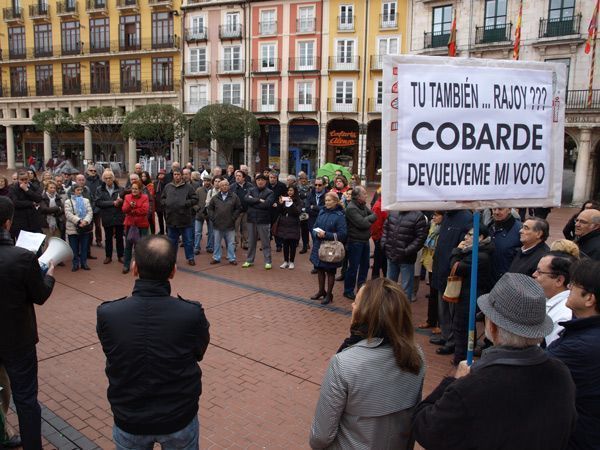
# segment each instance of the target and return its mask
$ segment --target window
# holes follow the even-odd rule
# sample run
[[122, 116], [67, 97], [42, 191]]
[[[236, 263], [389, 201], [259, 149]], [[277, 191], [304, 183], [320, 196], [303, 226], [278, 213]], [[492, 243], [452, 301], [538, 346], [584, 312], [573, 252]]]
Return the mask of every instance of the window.
[[549, 9], [549, 19], [558, 21], [565, 20], [570, 20], [574, 17], [575, 0], [550, 0]]
[[21, 66], [19, 67], [11, 67], [10, 70], [11, 92], [11, 96], [27, 96], [27, 84], [26, 67]]
[[381, 28], [395, 28], [397, 25], [397, 5], [396, 1], [388, 1], [382, 3]]
[[271, 35], [276, 34], [277, 23], [276, 22], [276, 10], [260, 10], [260, 21], [259, 26], [261, 35]]
[[194, 48], [190, 49], [190, 68], [189, 73], [207, 73], [207, 67], [206, 48], [204, 47], [199, 48]]
[[241, 46], [231, 46], [229, 47], [224, 47], [223, 50], [224, 54], [223, 69], [224, 72], [236, 72], [241, 70], [241, 61], [240, 57], [241, 51]]
[[90, 52], [101, 52], [110, 50], [110, 43], [109, 22], [109, 18], [99, 18], [95, 19], [90, 19]]
[[25, 57], [26, 53], [25, 48], [25, 28], [21, 26], [22, 27], [11, 27], [8, 29], [9, 35], [9, 56], [12, 60], [12, 58], [21, 58]]
[[297, 111], [313, 111], [316, 109], [313, 105], [313, 83], [309, 81], [302, 81], [297, 84], [298, 90], [298, 94]]
[[336, 45], [335, 68], [337, 70], [352, 70], [356, 68], [356, 63], [354, 55], [355, 54], [354, 50], [355, 40], [346, 40], [342, 39], [337, 41]]
[[170, 12], [152, 13], [152, 48], [166, 48], [174, 46], [173, 16]]
[[206, 37], [205, 20], [204, 16], [191, 16], [191, 29], [190, 31], [192, 39], [205, 39]]
[[120, 16], [119, 40], [120, 50], [137, 50], [141, 48], [141, 42], [140, 15], [133, 15], [131, 16]]
[[398, 38], [379, 38], [378, 43], [378, 55], [397, 55], [399, 48], [399, 42]]
[[189, 104], [192, 109], [196, 110], [202, 108], [208, 104], [207, 90], [207, 84], [200, 84], [196, 85], [189, 86]]
[[550, 0], [549, 5], [549, 17], [546, 24], [546, 29], [542, 37], [549, 37], [564, 36], [579, 33], [578, 26], [576, 23], [574, 15], [575, 0]]
[[91, 89], [91, 93], [110, 93], [110, 66], [109, 61], [92, 61], [90, 64]]
[[260, 48], [261, 59], [260, 60], [260, 71], [264, 71], [267, 72], [276, 70], [276, 48], [275, 44], [262, 44]]
[[315, 10], [314, 6], [303, 6], [298, 8], [297, 32], [315, 32]]
[[505, 28], [506, 24], [507, 0], [486, 0], [485, 7], [485, 28], [488, 29], [501, 28]]
[[161, 58], [152, 58], [152, 69], [153, 91], [173, 91], [173, 61], [172, 57], [163, 57]]
[[79, 21], [73, 21], [69, 22], [61, 22], [61, 32], [62, 54], [65, 55], [70, 55], [79, 54], [81, 50], [80, 27]]
[[276, 111], [275, 98], [275, 83], [267, 83], [265, 84], [261, 84], [260, 111]]
[[224, 37], [236, 37], [241, 36], [240, 16], [240, 12], [234, 12], [230, 13], [226, 13], [225, 18]]
[[442, 47], [448, 44], [452, 22], [452, 6], [450, 5], [433, 8], [432, 36], [431, 37], [431, 47]]
[[141, 64], [139, 59], [134, 59], [132, 60], [121, 60], [121, 92], [141, 92]]
[[52, 56], [52, 41], [51, 24], [35, 24], [34, 27], [34, 53], [36, 57]]
[[314, 53], [314, 41], [300, 41], [298, 44], [298, 53], [299, 57], [298, 64], [298, 70], [312, 70], [316, 68]]
[[334, 111], [354, 111], [354, 82], [349, 80], [344, 80], [342, 81], [336, 81], [335, 88]]
[[375, 111], [380, 112], [381, 112], [382, 108], [383, 98], [383, 81], [379, 80], [376, 82], [376, 86], [375, 107]]
[[39, 65], [35, 67], [36, 81], [36, 95], [40, 96], [47, 95], [53, 95], [53, 69], [52, 65]]
[[354, 30], [353, 11], [353, 5], [340, 5], [339, 28], [341, 30]]
[[68, 63], [62, 65], [63, 87], [63, 94], [81, 94], [80, 66], [80, 63]]
[[238, 83], [227, 83], [223, 84], [222, 91], [222, 102], [225, 104], [230, 104], [234, 105], [241, 106], [241, 85]]

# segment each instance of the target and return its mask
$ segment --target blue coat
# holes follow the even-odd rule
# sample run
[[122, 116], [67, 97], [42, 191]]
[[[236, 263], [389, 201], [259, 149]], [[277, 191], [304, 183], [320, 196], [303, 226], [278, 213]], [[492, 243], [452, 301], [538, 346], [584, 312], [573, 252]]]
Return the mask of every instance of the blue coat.
[[495, 250], [492, 255], [492, 266], [494, 281], [498, 280], [508, 271], [515, 256], [521, 247], [520, 236], [519, 232], [522, 226], [521, 222], [510, 215], [507, 220], [500, 224], [492, 223], [489, 229], [492, 240], [494, 242]]
[[576, 407], [578, 415], [575, 431], [571, 436], [569, 448], [579, 450], [600, 448], [600, 314], [588, 318], [576, 319], [560, 323], [564, 328], [559, 339], [552, 342], [547, 350], [549, 354], [561, 360], [569, 369], [576, 387]]
[[337, 240], [344, 242], [346, 239], [347, 231], [345, 215], [342, 207], [339, 204], [335, 209], [331, 210], [326, 208], [322, 208], [319, 214], [311, 232], [313, 236], [313, 247], [311, 253], [310, 260], [316, 268], [328, 270], [335, 269], [341, 266], [343, 262], [335, 263], [330, 263], [324, 262], [319, 259], [319, 250], [322, 240], [317, 237], [314, 228], [320, 228], [326, 232], [324, 240], [334, 240], [334, 232], [337, 236]]

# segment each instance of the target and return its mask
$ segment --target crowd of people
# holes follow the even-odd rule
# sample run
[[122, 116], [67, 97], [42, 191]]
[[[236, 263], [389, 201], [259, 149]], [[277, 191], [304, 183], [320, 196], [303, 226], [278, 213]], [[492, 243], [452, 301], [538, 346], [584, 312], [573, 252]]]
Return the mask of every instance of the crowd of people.
[[[190, 162], [183, 167], [175, 161], [169, 171], [160, 170], [155, 179], [138, 164], [122, 187], [110, 169], [99, 174], [92, 163], [84, 173], [53, 174], [45, 171], [39, 178], [33, 169], [16, 172], [11, 181], [0, 177], [0, 195], [9, 198], [15, 209], [3, 235], [7, 243], [24, 230], [65, 238], [74, 252], [71, 271], [89, 270], [94, 248], [104, 248], [104, 265], [113, 262], [114, 251], [124, 273], [152, 273], [151, 279], [163, 283], [175, 273], [141, 272], [135, 263], [138, 243], [146, 265], [152, 259], [153, 246], [171, 245], [160, 250], [174, 264], [180, 246], [189, 265], [194, 267], [197, 256], [206, 251], [213, 266], [225, 260], [235, 267], [239, 253], [245, 256], [240, 268], [252, 270], [258, 246], [265, 271], [273, 268], [272, 248], [282, 253], [281, 270], [295, 270], [297, 253], [308, 254], [318, 289], [311, 299], [330, 305], [336, 280], [343, 283], [343, 297], [353, 302], [350, 334], [330, 362], [311, 431], [312, 448], [408, 448], [414, 438], [427, 448], [598, 448], [600, 444], [600, 343], [600, 281], [600, 204], [590, 200], [565, 224], [564, 238], [549, 244], [548, 209], [517, 210], [499, 207], [484, 211], [475, 237], [472, 211], [384, 211], [379, 188], [369, 202], [367, 191], [356, 174], [349, 179], [340, 172], [310, 180], [304, 171], [280, 181], [278, 173], [268, 170], [251, 177], [246, 166], [196, 171]], [[451, 355], [457, 377], [447, 377], [430, 396], [420, 402], [425, 370], [424, 353], [415, 342], [414, 329], [431, 330], [430, 340], [439, 355]], [[478, 240], [477, 276], [478, 320], [485, 322], [485, 336], [475, 353], [482, 358], [471, 368], [464, 364], [467, 348], [473, 241]], [[410, 307], [422, 282], [428, 284], [426, 321], [414, 326]], [[542, 439], [535, 432], [501, 434], [526, 422], [549, 430]], [[206, 330], [197, 361], [207, 348], [208, 324], [202, 312], [198, 319]], [[120, 417], [119, 433], [141, 430]], [[145, 236], [166, 235], [151, 245]], [[110, 330], [99, 330], [102, 339], [112, 339]], [[488, 432], [499, 416], [507, 420]], [[534, 404], [536, 420], [527, 422]], [[168, 296], [163, 285], [152, 287]], [[555, 411], [551, 421], [543, 411]], [[467, 435], [473, 444], [461, 445]], [[103, 342], [106, 351], [114, 342]]]

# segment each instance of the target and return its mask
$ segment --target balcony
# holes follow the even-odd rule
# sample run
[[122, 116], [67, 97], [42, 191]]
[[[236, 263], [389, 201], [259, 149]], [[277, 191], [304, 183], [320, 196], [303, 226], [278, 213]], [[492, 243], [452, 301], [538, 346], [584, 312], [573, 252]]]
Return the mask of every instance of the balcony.
[[398, 15], [396, 14], [380, 14], [380, 16], [379, 25], [381, 30], [394, 29], [398, 27]]
[[154, 92], [158, 95], [162, 92], [167, 93], [176, 93], [179, 89], [179, 83], [165, 84], [158, 84], [147, 81], [134, 81], [126, 84], [103, 82], [90, 85], [82, 84], [78, 84], [67, 86], [56, 84], [53, 86], [46, 86], [41, 90], [24, 86], [17, 87], [8, 89], [7, 86], [0, 88], [1, 92], [7, 97], [48, 96], [75, 95], [104, 94], [116, 95], [121, 94], [133, 94], [142, 93], [146, 94]]
[[380, 98], [369, 98], [368, 101], [368, 111], [369, 113], [373, 113], [380, 114], [382, 111], [382, 99]]
[[29, 18], [36, 20], [49, 20], [50, 16], [50, 5], [43, 3], [34, 4], [29, 6]]
[[277, 33], [277, 21], [273, 20], [271, 21], [263, 21], [259, 22], [259, 34], [262, 36], [267, 36], [276, 35]]
[[186, 42], [198, 42], [207, 41], [208, 37], [208, 32], [206, 27], [200, 27], [196, 28], [189, 28], [185, 30], [185, 38]]
[[53, 96], [54, 94], [53, 84], [43, 84], [37, 85], [36, 83], [36, 96]]
[[190, 113], [194, 114], [204, 107], [210, 104], [207, 100], [196, 100], [198, 101], [186, 102], [184, 104], [184, 109], [185, 113]]
[[318, 72], [320, 69], [320, 57], [314, 56], [307, 56], [303, 57], [289, 57], [289, 72]]
[[152, 49], [178, 48], [179, 48], [180, 44], [180, 39], [176, 34], [171, 36], [164, 36], [160, 38], [152, 38]]
[[185, 64], [184, 72], [186, 76], [206, 76], [210, 74], [210, 61], [202, 61], [197, 63], [189, 63]]
[[251, 72], [255, 74], [266, 73], [264, 74], [272, 73], [276, 73], [280, 72], [280, 58], [259, 58], [257, 59], [252, 59], [251, 68]]
[[242, 28], [243, 28], [241, 24], [232, 24], [228, 25], [219, 25], [219, 36], [221, 40], [227, 40], [242, 39]]
[[232, 60], [221, 60], [217, 61], [218, 67], [218, 74], [243, 74], [245, 71], [245, 65], [243, 59], [236, 59]]
[[108, 10], [106, 0], [86, 0], [86, 12], [90, 15], [97, 15], [104, 16], [108, 14]]
[[539, 38], [552, 38], [576, 35], [580, 33], [581, 14], [580, 14], [567, 18], [547, 19], [540, 19], [539, 30]]
[[92, 82], [92, 83], [89, 90], [91, 94], [107, 94], [111, 92], [111, 86], [110, 82], [106, 81], [103, 81], [99, 82]]
[[305, 112], [310, 113], [314, 113], [318, 111], [320, 103], [318, 98], [308, 96], [301, 98], [288, 98], [288, 112], [300, 113]]
[[329, 71], [359, 71], [360, 57], [358, 56], [342, 56], [338, 55], [329, 58]]
[[75, 83], [77, 84], [67, 85], [63, 85], [62, 91], [62, 95], [81, 95], [82, 93], [82, 87], [80, 83]]
[[424, 32], [424, 48], [427, 49], [445, 47], [447, 47], [450, 37], [450, 32]]
[[372, 55], [370, 58], [370, 69], [375, 71], [379, 71], [382, 70], [383, 66], [383, 59], [385, 55]]
[[331, 112], [354, 113], [358, 113], [359, 100], [358, 98], [340, 97], [334, 98], [328, 98], [328, 111]]
[[[10, 92], [10, 96], [13, 97], [27, 97], [29, 94], [29, 90], [27, 85], [19, 85], [15, 86], [11, 84]], [[3, 89], [3, 93], [4, 92], [8, 93], [8, 89]]]
[[600, 110], [600, 89], [592, 89], [591, 104], [589, 101], [589, 90], [568, 90], [566, 100], [566, 110]]
[[166, 82], [152, 82], [152, 91], [155, 92], [170, 92], [174, 90], [174, 86], [173, 81], [168, 82], [164, 81]]
[[83, 42], [72, 42], [67, 44], [70, 44], [68, 45], [63, 45], [61, 49], [61, 55], [63, 56], [74, 55], [79, 55], [83, 54]]
[[[4, 8], [3, 11], [3, 18], [5, 22], [22, 22], [23, 18], [23, 9], [21, 8], [15, 8], [9, 7], [11, 8]], [[5, 92], [7, 92], [6, 89]]]
[[173, 0], [148, 0], [149, 5], [154, 9], [157, 10], [161, 9], [165, 9], [169, 10], [173, 8]]
[[117, 9], [121, 12], [138, 12], [139, 10], [139, 5], [138, 0], [117, 0], [116, 5]]
[[337, 19], [337, 27], [338, 31], [347, 32], [353, 32], [355, 28], [354, 25], [354, 16], [352, 15], [347, 15], [345, 16], [338, 16]]
[[476, 27], [476, 44], [479, 45], [502, 43], [510, 43], [512, 40], [512, 23], [507, 24]]
[[255, 100], [257, 99], [251, 101], [251, 111], [255, 113], [278, 113], [280, 110], [280, 99], [276, 99], [272, 98], [263, 103], [263, 100]]
[[34, 48], [34, 57], [37, 58], [52, 57], [54, 53], [52, 47], [49, 46], [47, 47]]
[[296, 20], [296, 33], [314, 33], [316, 30], [316, 18], [300, 18]]
[[92, 53], [103, 53], [110, 52], [111, 48], [110, 47], [110, 41], [99, 39], [98, 42], [94, 41], [90, 41], [90, 47], [89, 52]]
[[26, 52], [25, 48], [21, 48], [15, 49], [9, 48], [9, 60], [25, 59], [27, 55]]
[[72, 18], [77, 17], [79, 13], [78, 10], [78, 4], [73, 0], [68, 1], [61, 1], [57, 3], [57, 16], [67, 18]]

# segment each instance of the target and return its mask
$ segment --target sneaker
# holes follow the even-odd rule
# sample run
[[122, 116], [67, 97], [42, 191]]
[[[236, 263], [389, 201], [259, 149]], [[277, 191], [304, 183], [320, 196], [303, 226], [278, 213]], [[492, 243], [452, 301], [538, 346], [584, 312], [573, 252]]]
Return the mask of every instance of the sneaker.
[[284, 262], [284, 263], [280, 265], [281, 270], [282, 269], [285, 269], [289, 267], [289, 266], [288, 262]]
[[270, 270], [272, 268], [272, 264], [268, 263], [266, 264], [265, 265], [265, 270]]
[[295, 266], [293, 262], [290, 262], [288, 266], [289, 267], [287, 268], [291, 270], [295, 268]]
[[254, 263], [248, 262], [244, 262], [242, 266], [242, 268], [248, 268], [254, 265], [252, 264]]

